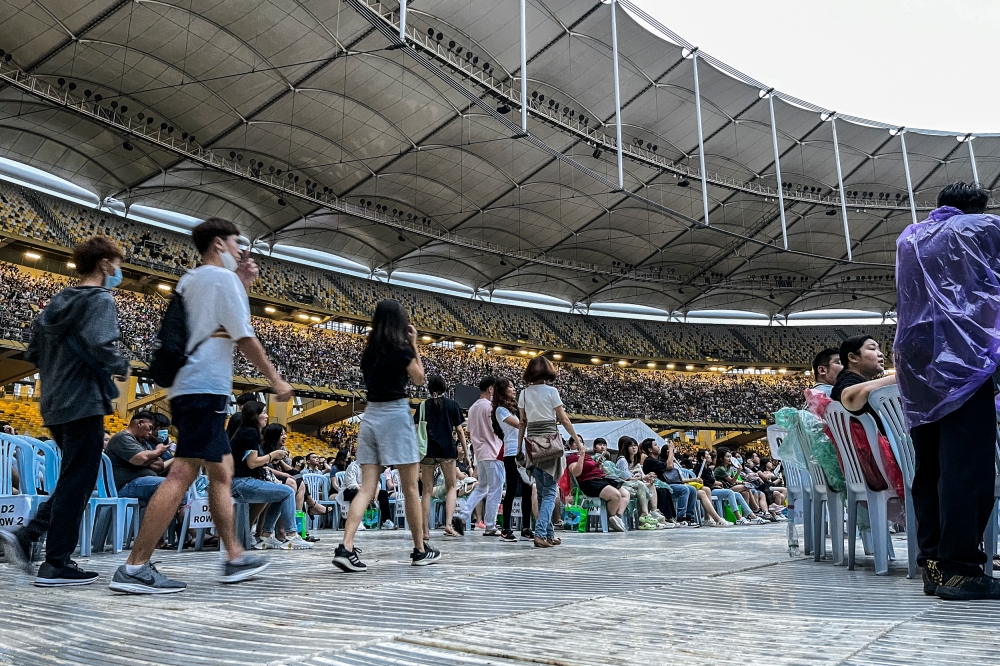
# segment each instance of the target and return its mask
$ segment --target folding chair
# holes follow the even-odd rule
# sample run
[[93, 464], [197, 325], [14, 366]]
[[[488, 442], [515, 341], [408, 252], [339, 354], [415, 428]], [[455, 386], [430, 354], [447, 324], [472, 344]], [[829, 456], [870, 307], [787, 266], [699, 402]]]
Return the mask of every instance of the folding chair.
[[112, 547], [115, 554], [119, 553], [124, 549], [125, 533], [131, 508], [133, 519], [137, 519], [139, 503], [135, 498], [118, 498], [114, 480], [112, 463], [108, 456], [102, 452], [102, 461], [94, 497], [89, 500], [89, 511], [85, 525], [88, 531], [87, 545], [91, 551], [96, 543], [98, 552], [102, 550], [113, 520], [114, 529]]
[[888, 529], [888, 502], [897, 496], [891, 488], [878, 491], [871, 489], [866, 482], [851, 433], [851, 419], [856, 418], [863, 425], [868, 442], [879, 467], [882, 468], [878, 451], [878, 428], [870, 415], [853, 416], [839, 403], [834, 402], [828, 407], [825, 417], [843, 462], [847, 487], [848, 537], [848, 569], [854, 570], [857, 529], [857, 507], [861, 502], [867, 505], [870, 518], [876, 575], [887, 575], [891, 548], [891, 536]]
[[778, 460], [784, 466], [786, 485], [789, 495], [789, 524], [794, 528], [796, 516], [800, 516], [803, 527], [803, 551], [807, 556], [813, 552], [813, 541], [811, 513], [811, 499], [809, 489], [810, 481], [806, 470], [795, 461], [790, 459], [784, 459], [781, 454], [781, 450], [788, 435], [788, 431], [780, 426], [772, 425], [767, 428], [767, 435], [773, 460]]
[[[316, 502], [325, 507], [332, 508], [333, 512], [329, 514], [331, 518], [331, 526], [339, 526], [339, 505], [337, 501], [329, 499], [330, 479], [328, 475], [319, 473], [305, 473], [301, 475], [304, 482], [305, 482], [310, 494]], [[310, 529], [319, 529], [323, 516], [309, 516]]]
[[[886, 429], [886, 435], [903, 475], [908, 559], [908, 578], [916, 578], [918, 548], [916, 533], [916, 521], [912, 498], [912, 487], [915, 469], [915, 456], [911, 438], [904, 419], [898, 386], [892, 385], [870, 392], [868, 401], [879, 416]], [[991, 574], [992, 556], [995, 552], [996, 536], [996, 507], [991, 520], [994, 538], [991, 552], [988, 540], [987, 575]], [[999, 478], [995, 485], [995, 497], [1000, 495], [996, 491], [1000, 486]]]
[[807, 437], [797, 437], [803, 456], [806, 460], [812, 493], [811, 501], [812, 515], [813, 558], [818, 562], [826, 555], [826, 528], [827, 522], [824, 518], [824, 507], [828, 515], [832, 544], [833, 564], [838, 565], [844, 564], [844, 517], [843, 502], [840, 494], [831, 490], [823, 470], [813, 454], [811, 444]]

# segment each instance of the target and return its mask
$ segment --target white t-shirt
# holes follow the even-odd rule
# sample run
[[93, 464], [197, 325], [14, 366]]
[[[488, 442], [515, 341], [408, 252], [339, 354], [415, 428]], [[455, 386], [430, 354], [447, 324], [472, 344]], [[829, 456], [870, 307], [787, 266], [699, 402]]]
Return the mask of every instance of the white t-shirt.
[[528, 423], [541, 422], [552, 422], [556, 420], [556, 408], [563, 405], [558, 392], [555, 388], [546, 384], [528, 385], [520, 394], [518, 400], [518, 407], [525, 410]]
[[235, 272], [217, 266], [205, 265], [188, 272], [178, 281], [177, 292], [183, 296], [189, 334], [187, 363], [181, 368], [168, 392], [168, 398], [192, 394], [231, 395], [232, 389], [234, 347], [237, 340], [256, 336], [251, 324], [248, 295]]
[[518, 434], [519, 429], [505, 422], [505, 419], [513, 415], [506, 407], [498, 406], [496, 413], [497, 420], [504, 435], [503, 439], [504, 443], [504, 456], [514, 456], [517, 454]]

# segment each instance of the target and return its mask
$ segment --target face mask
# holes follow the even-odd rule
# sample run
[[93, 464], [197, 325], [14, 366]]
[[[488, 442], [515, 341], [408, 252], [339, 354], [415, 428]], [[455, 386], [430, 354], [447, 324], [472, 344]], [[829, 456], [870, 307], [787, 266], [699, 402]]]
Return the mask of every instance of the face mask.
[[123, 278], [122, 273], [120, 268], [116, 268], [114, 275], [105, 276], [104, 283], [104, 287], [107, 289], [114, 289], [120, 285]]
[[221, 253], [220, 257], [224, 268], [234, 272], [238, 270], [239, 263], [227, 249]]
[[163, 430], [159, 430], [157, 434], [157, 438], [160, 443], [165, 443], [168, 439], [168, 430], [164, 429]]

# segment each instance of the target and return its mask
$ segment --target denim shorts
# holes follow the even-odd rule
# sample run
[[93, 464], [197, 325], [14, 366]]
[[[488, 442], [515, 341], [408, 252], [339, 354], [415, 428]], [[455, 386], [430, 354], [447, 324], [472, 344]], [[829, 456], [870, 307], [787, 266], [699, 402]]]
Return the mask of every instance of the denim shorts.
[[412, 413], [406, 398], [388, 402], [371, 402], [367, 404], [359, 428], [356, 459], [359, 464], [375, 464], [385, 466], [417, 463], [421, 460]]
[[190, 394], [176, 397], [170, 400], [172, 415], [172, 422], [178, 432], [175, 456], [180, 458], [201, 459], [207, 462], [221, 462], [225, 456], [231, 454], [230, 442], [226, 434], [225, 426], [229, 396], [209, 394]]

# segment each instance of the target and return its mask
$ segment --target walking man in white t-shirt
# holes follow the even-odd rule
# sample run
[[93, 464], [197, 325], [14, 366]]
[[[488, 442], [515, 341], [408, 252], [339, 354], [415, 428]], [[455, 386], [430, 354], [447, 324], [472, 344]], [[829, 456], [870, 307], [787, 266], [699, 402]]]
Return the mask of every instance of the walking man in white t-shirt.
[[487, 376], [479, 382], [480, 398], [468, 409], [468, 428], [471, 446], [475, 456], [478, 479], [478, 484], [468, 498], [461, 514], [453, 517], [452, 526], [460, 535], [464, 534], [465, 527], [468, 517], [481, 500], [486, 499], [484, 520], [485, 526], [484, 536], [499, 536], [500, 532], [496, 528], [496, 519], [503, 489], [505, 474], [503, 464], [502, 449], [503, 443], [496, 435], [492, 426], [492, 400], [496, 382], [495, 377]]
[[194, 228], [192, 238], [201, 256], [200, 266], [180, 278], [175, 293], [183, 297], [189, 337], [187, 343], [188, 358], [168, 390], [173, 422], [178, 431], [176, 454], [168, 475], [149, 502], [140, 530], [127, 562], [116, 571], [110, 589], [133, 594], [159, 594], [183, 591], [187, 584], [169, 579], [148, 562], [155, 546], [203, 467], [209, 478], [209, 499], [211, 514], [227, 552], [220, 582], [233, 583], [246, 580], [261, 572], [268, 563], [262, 558], [245, 554], [235, 535], [231, 488], [234, 465], [225, 426], [229, 398], [232, 392], [233, 356], [235, 347], [265, 376], [279, 401], [288, 401], [294, 392], [271, 365], [251, 325], [247, 289], [259, 276], [254, 261], [238, 247], [239, 229], [231, 222], [213, 217]]

